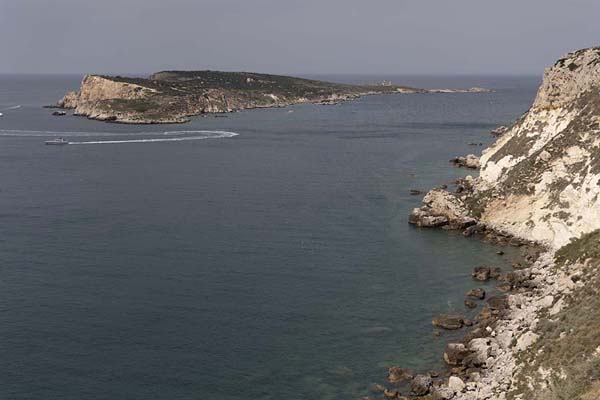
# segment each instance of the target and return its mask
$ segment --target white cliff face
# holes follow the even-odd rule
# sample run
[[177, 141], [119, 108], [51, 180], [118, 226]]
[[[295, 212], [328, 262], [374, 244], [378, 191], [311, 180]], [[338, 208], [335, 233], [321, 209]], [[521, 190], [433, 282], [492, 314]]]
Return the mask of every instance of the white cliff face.
[[570, 53], [545, 72], [544, 79], [532, 108], [486, 151], [481, 158], [481, 174], [475, 186], [476, 194], [490, 197], [480, 219], [489, 226], [526, 239], [544, 242], [555, 249], [584, 233], [600, 228], [600, 47]]
[[95, 75], [87, 75], [83, 78], [80, 90], [76, 92], [69, 92], [58, 104], [66, 108], [75, 108], [86, 103], [91, 103], [104, 100], [117, 99], [141, 99], [147, 97], [155, 92], [155, 90], [142, 86], [131, 83], [124, 82], [120, 82]]

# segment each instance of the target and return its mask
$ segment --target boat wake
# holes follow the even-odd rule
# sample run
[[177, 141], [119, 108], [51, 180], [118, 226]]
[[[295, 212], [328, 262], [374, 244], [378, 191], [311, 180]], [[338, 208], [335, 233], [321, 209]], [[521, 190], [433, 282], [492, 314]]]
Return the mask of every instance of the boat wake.
[[19, 105], [14, 105], [16, 106], [12, 106], [0, 109], [0, 111], [4, 111], [20, 109], [23, 106]]
[[[69, 141], [69, 145], [83, 145], [106, 144], [115, 144], [138, 143], [172, 142], [181, 141], [187, 141], [222, 138], [227, 138], [237, 136], [239, 134], [232, 132], [220, 131], [186, 131], [191, 133], [193, 132], [194, 136], [159, 138], [113, 140], [93, 141]], [[171, 134], [179, 134], [179, 132], [171, 132]]]
[[[15, 130], [0, 130], [0, 136], [23, 137], [54, 137], [58, 136], [63, 137], [120, 137], [127, 136], [127, 139], [109, 140], [77, 141], [68, 141], [68, 145], [87, 145], [110, 144], [152, 143], [161, 142], [167, 142], [190, 141], [208, 139], [229, 138], [240, 135], [238, 133], [226, 131], [198, 130], [175, 131], [155, 132], [121, 133], [111, 132], [77, 132], [55, 131]], [[140, 138], [131, 138], [131, 136], [143, 136]]]

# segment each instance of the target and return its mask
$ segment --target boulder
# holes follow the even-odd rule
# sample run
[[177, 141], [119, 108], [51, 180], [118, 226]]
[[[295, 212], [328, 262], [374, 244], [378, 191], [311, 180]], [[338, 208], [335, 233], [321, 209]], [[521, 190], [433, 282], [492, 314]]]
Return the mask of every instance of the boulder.
[[475, 267], [472, 273], [472, 277], [476, 280], [481, 281], [486, 281], [490, 279], [490, 274], [491, 272], [490, 267], [484, 266], [478, 266], [480, 267]]
[[470, 353], [464, 344], [460, 343], [448, 343], [445, 348], [443, 357], [447, 364], [452, 365], [458, 365], [462, 363], [462, 362]]
[[429, 393], [433, 383], [432, 378], [428, 375], [420, 374], [415, 376], [411, 382], [411, 390], [415, 395], [419, 396], [423, 396]]
[[463, 236], [468, 237], [469, 237], [475, 234], [480, 234], [484, 232], [486, 228], [484, 224], [480, 223], [476, 223], [476, 224], [470, 226], [466, 228], [463, 232]]
[[485, 290], [482, 288], [476, 288], [469, 290], [466, 294], [467, 297], [473, 298], [481, 300], [485, 298], [486, 294]]
[[480, 162], [479, 157], [476, 156], [472, 154], [468, 154], [470, 155], [464, 156], [456, 157], [451, 160], [450, 161], [450, 162], [459, 167], [465, 167], [471, 169], [479, 169], [480, 167]]
[[485, 366], [486, 361], [491, 354], [491, 350], [490, 343], [489, 339], [485, 338], [476, 338], [469, 341], [468, 348], [471, 353], [465, 360], [468, 365], [472, 367], [478, 367]]
[[506, 310], [509, 306], [508, 299], [507, 297], [502, 295], [503, 296], [496, 296], [490, 297], [487, 301], [488, 305], [492, 310], [496, 310], [501, 311]]
[[448, 387], [444, 386], [433, 389], [433, 393], [432, 396], [432, 400], [449, 400], [453, 399], [455, 394], [454, 390], [453, 390]]
[[455, 376], [450, 376], [448, 384], [448, 388], [452, 390], [457, 393], [459, 393], [463, 391], [465, 387], [465, 383], [460, 378]]
[[408, 223], [414, 225], [421, 227], [438, 227], [443, 226], [448, 224], [448, 218], [444, 216], [440, 215], [435, 215], [431, 213], [431, 211], [424, 208], [415, 208], [409, 216]]
[[456, 330], [462, 328], [464, 324], [464, 319], [462, 316], [454, 314], [442, 314], [432, 319], [432, 323], [434, 326], [449, 330]]
[[508, 131], [508, 127], [504, 126], [499, 126], [499, 127], [495, 129], [490, 132], [491, 135], [497, 137], [501, 136]]
[[472, 309], [477, 307], [477, 303], [476, 303], [472, 300], [468, 299], [466, 299], [464, 300], [464, 304], [467, 308], [471, 308]]
[[480, 266], [473, 269], [472, 276], [475, 280], [482, 281], [486, 281], [492, 278], [497, 279], [501, 277], [502, 273], [501, 269], [498, 267]]
[[399, 394], [398, 390], [392, 389], [385, 389], [383, 393], [386, 398], [390, 399], [394, 399], [398, 397], [400, 393]]
[[393, 384], [394, 384], [409, 380], [413, 378], [413, 376], [409, 370], [397, 366], [393, 366], [388, 369], [388, 381]]
[[450, 225], [450, 229], [463, 229], [469, 226], [476, 224], [476, 220], [470, 216], [462, 200], [456, 196], [445, 190], [439, 189], [432, 189], [423, 199], [423, 206], [418, 209], [414, 209], [409, 218], [409, 223], [421, 226], [439, 226]]

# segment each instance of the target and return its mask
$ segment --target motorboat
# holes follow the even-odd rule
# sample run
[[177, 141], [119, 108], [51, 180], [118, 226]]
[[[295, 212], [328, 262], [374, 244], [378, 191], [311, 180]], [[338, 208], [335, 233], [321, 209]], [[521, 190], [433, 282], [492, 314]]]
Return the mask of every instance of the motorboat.
[[47, 145], [66, 145], [70, 143], [65, 139], [61, 137], [55, 139], [49, 140], [44, 143]]

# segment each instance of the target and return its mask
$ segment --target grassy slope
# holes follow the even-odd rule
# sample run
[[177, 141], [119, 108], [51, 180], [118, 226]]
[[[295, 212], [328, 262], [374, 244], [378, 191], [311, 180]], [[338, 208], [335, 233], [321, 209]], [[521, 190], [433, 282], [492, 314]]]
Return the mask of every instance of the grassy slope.
[[[585, 265], [584, 274], [580, 277], [585, 283], [584, 287], [565, 297], [567, 304], [559, 313], [553, 316], [541, 316], [538, 329], [541, 339], [523, 355], [521, 360], [525, 366], [520, 375], [520, 383], [515, 393], [525, 393], [523, 399], [532, 400], [593, 400], [600, 399], [600, 230], [583, 236], [560, 249], [556, 254], [556, 268], [567, 268], [574, 263], [581, 263]], [[544, 380], [539, 374], [540, 370], [553, 370]], [[535, 377], [533, 387], [527, 384], [528, 377]]]

